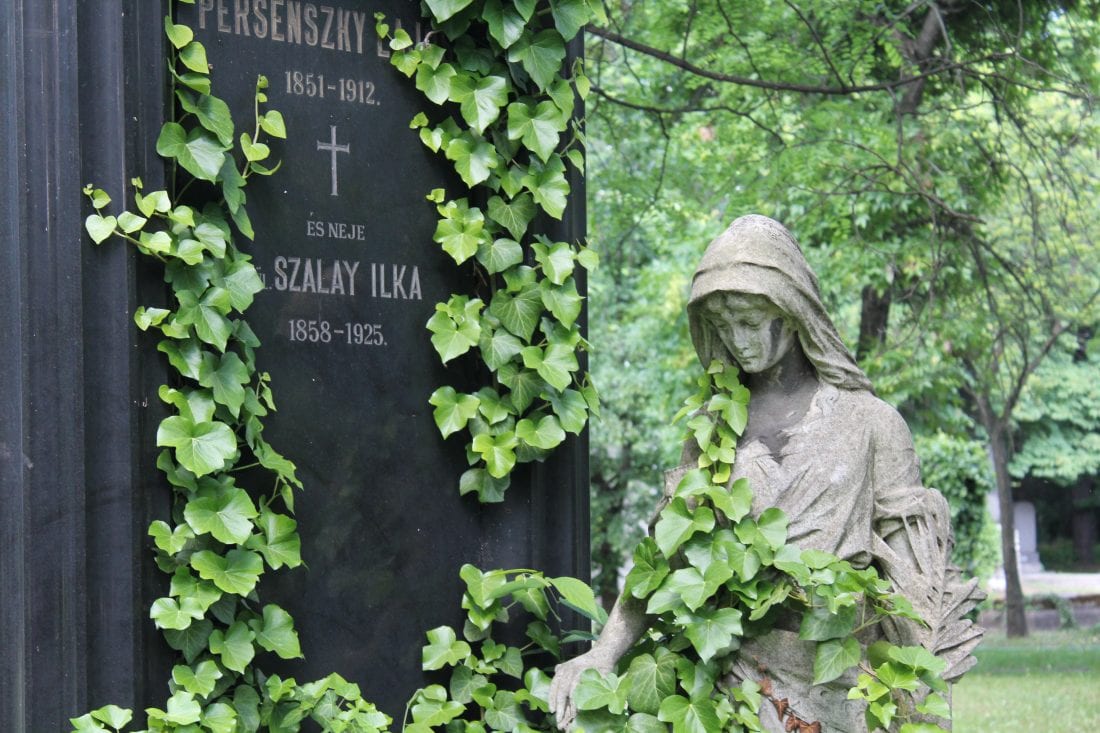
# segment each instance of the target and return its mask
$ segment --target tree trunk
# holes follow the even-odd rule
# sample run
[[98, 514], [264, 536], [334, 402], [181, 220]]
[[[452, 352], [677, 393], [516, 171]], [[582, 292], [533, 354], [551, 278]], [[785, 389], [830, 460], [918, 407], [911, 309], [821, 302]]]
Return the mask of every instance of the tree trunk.
[[1002, 555], [1005, 579], [1006, 633], [1008, 637], [1022, 637], [1028, 635], [1023, 593], [1020, 580], [1015, 538], [1014, 503], [1011, 480], [1008, 470], [1007, 426], [1001, 421], [991, 417], [985, 427], [989, 437], [996, 482], [1000, 515]]
[[889, 285], [881, 296], [873, 285], [868, 285], [863, 288], [861, 295], [862, 302], [860, 326], [857, 348], [857, 360], [861, 361], [873, 351], [884, 344], [888, 326], [889, 311], [892, 301], [892, 289]]
[[1083, 568], [1089, 568], [1095, 563], [1094, 550], [1098, 538], [1096, 508], [1093, 493], [1095, 482], [1095, 476], [1081, 476], [1072, 488], [1072, 529], [1074, 556], [1075, 562]]

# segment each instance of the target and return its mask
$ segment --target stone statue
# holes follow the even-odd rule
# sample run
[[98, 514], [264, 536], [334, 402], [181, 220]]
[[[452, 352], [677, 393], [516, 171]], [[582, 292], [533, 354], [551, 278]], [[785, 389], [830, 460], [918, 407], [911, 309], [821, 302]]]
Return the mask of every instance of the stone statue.
[[[897, 645], [920, 644], [947, 661], [945, 680], [955, 680], [975, 663], [969, 653], [981, 638], [981, 630], [962, 617], [982, 597], [974, 581], [963, 583], [949, 560], [952, 543], [948, 506], [939, 492], [922, 487], [910, 433], [900, 414], [873, 394], [871, 384], [841, 340], [821, 302], [817, 280], [792, 235], [780, 224], [760, 215], [741, 216], [708, 247], [693, 278], [688, 314], [692, 340], [703, 366], [715, 359], [738, 366], [751, 393], [748, 424], [739, 443], [731, 481], [746, 477], [754, 492], [753, 514], [775, 505], [789, 517], [789, 542], [800, 547], [830, 552], [860, 568], [872, 565], [910, 600], [928, 626], [888, 618], [878, 633]], [[786, 698], [790, 707], [782, 712], [765, 703], [760, 711], [763, 730], [780, 733], [793, 717], [832, 733], [866, 732], [862, 702], [846, 700], [856, 675], [853, 671], [826, 685], [812, 686], [815, 644], [798, 638], [797, 625], [744, 641], [728, 672], [736, 682], [749, 678], [761, 683], [765, 668], [774, 700]], [[625, 595], [619, 599], [592, 650], [557, 667], [550, 694], [551, 709], [564, 730], [577, 715], [571, 695], [581, 673], [590, 667], [607, 674], [649, 627], [644, 603]], [[697, 448], [688, 440], [679, 468], [666, 474], [665, 503], [686, 471], [696, 467]]]

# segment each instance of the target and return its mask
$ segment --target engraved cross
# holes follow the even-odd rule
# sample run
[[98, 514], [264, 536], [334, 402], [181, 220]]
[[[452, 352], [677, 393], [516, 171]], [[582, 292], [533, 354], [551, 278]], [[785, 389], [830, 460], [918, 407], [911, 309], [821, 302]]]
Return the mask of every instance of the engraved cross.
[[329, 151], [331, 155], [331, 196], [338, 196], [337, 153], [350, 153], [350, 144], [337, 144], [336, 125], [330, 125], [331, 138], [329, 143], [322, 143], [322, 141], [317, 141], [317, 150], [322, 151]]

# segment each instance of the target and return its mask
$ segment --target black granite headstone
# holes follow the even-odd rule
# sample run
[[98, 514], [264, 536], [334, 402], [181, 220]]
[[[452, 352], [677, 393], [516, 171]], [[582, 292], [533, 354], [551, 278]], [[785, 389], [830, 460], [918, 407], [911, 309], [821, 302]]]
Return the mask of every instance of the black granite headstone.
[[437, 215], [425, 196], [437, 186], [458, 194], [460, 183], [448, 163], [426, 149], [408, 123], [424, 104], [411, 82], [390, 66], [387, 47], [375, 38], [373, 13], [380, 11], [419, 39], [418, 2], [199, 0], [177, 12], [207, 47], [216, 93], [231, 103], [238, 134], [252, 130], [252, 97], [257, 75], [267, 76], [269, 106], [283, 113], [289, 138], [271, 145], [282, 167], [273, 177], [250, 180], [248, 207], [255, 229], [254, 260], [266, 284], [246, 316], [263, 343], [257, 363], [270, 374], [278, 408], [264, 436], [296, 463], [305, 488], [296, 507], [307, 568], [266, 576], [259, 589], [265, 601], [283, 604], [295, 617], [307, 659], [286, 669], [302, 682], [335, 670], [362, 685], [365, 695], [396, 717], [422, 678], [418, 669], [424, 631], [442, 623], [461, 624], [459, 566], [468, 561], [487, 567], [536, 567], [554, 574], [586, 574], [586, 463], [580, 441], [570, 441], [545, 465], [519, 471], [505, 505], [486, 509], [457, 494], [457, 479], [466, 466], [460, 438], [442, 442], [426, 399], [441, 384], [463, 387], [474, 375], [440, 365], [424, 327], [437, 302], [473, 289], [472, 271], [459, 268], [432, 240]]

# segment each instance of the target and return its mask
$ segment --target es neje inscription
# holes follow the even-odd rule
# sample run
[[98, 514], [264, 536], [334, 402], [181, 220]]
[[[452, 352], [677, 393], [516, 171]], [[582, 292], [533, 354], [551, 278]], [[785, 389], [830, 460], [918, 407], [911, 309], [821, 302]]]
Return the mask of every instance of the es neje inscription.
[[372, 298], [406, 300], [423, 300], [419, 266], [378, 263], [369, 263], [369, 289], [365, 294], [362, 287], [357, 290], [357, 279], [361, 262], [338, 259], [329, 260], [318, 258], [278, 255], [273, 259], [273, 278], [267, 288], [287, 292], [355, 296], [359, 293], [368, 295]]
[[317, 220], [306, 220], [306, 236], [311, 237], [318, 237], [343, 240], [366, 241], [366, 225], [359, 223], [329, 222]]
[[198, 14], [199, 30], [215, 29], [218, 33], [269, 40], [276, 42], [334, 50], [362, 55], [371, 45], [367, 39], [368, 15], [366, 11], [348, 10], [331, 5], [291, 0], [200, 0]]

